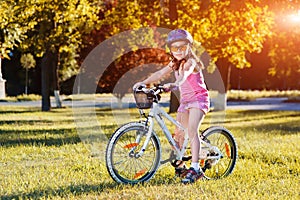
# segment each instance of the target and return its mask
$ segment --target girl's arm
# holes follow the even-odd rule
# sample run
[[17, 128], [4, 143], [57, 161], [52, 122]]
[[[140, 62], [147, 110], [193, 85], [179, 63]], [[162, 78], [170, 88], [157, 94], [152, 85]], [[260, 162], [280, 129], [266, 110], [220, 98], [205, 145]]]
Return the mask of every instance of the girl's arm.
[[196, 69], [197, 65], [196, 61], [193, 59], [189, 59], [186, 63], [182, 63], [180, 67], [178, 73], [179, 71], [179, 75], [174, 83], [174, 86], [180, 86], [192, 72]]
[[148, 78], [141, 82], [136, 83], [133, 87], [134, 88], [140, 87], [139, 86], [144, 84], [145, 85], [157, 82], [158, 81], [169, 74], [172, 70], [171, 65], [172, 67], [172, 62], [169, 63], [169, 64], [160, 70], [155, 72], [156, 73], [151, 74]]

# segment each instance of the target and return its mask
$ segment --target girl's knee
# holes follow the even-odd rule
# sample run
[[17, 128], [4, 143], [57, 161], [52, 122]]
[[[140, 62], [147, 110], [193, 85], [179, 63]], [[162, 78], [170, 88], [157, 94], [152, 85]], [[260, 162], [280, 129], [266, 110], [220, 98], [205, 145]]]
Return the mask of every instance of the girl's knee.
[[199, 137], [198, 130], [190, 130], [192, 131], [188, 131], [188, 134], [190, 139], [197, 137]]
[[191, 128], [188, 128], [188, 133], [192, 135], [195, 135], [199, 133], [198, 128], [193, 128], [195, 127]]

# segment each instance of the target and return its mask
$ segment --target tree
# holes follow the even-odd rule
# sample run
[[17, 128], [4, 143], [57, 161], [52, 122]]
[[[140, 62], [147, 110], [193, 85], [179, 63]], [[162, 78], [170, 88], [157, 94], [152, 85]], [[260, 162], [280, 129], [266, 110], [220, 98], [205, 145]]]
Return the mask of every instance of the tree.
[[27, 96], [28, 92], [28, 71], [30, 68], [34, 68], [36, 64], [36, 62], [32, 54], [28, 53], [29, 54], [23, 54], [20, 59], [21, 64], [24, 69], [25, 67], [26, 72], [25, 89], [25, 93]]
[[[298, 88], [300, 87], [300, 82], [295, 81], [298, 79], [300, 72], [300, 52], [299, 48], [300, 42], [300, 5], [298, 0], [288, 1], [290, 0], [275, 0], [270, 3], [270, 8], [274, 13], [274, 17], [276, 22], [272, 28], [273, 35], [268, 41], [269, 55], [271, 62], [271, 67], [269, 70], [269, 74], [282, 80], [283, 85], [282, 89], [289, 89], [284, 85], [293, 85]], [[293, 83], [286, 83], [289, 81], [294, 81]]]
[[254, 2], [249, 0], [245, 1], [233, 1], [227, 0], [225, 1], [210, 1], [210, 3], [203, 1], [200, 2], [196, 1], [181, 2], [178, 6], [179, 6], [178, 26], [182, 27], [193, 33], [195, 40], [201, 42], [202, 44], [211, 56], [213, 62], [218, 62], [219, 68], [230, 68], [231, 65], [239, 68], [251, 67], [251, 64], [247, 58], [247, 55], [254, 52], [260, 52], [267, 37], [270, 36], [270, 29], [273, 22], [272, 15], [267, 6], [263, 6], [258, 0]]
[[31, 21], [35, 22], [34, 27], [30, 27], [26, 32], [26, 37], [22, 42], [19, 49], [24, 52], [31, 52], [38, 57], [42, 57], [41, 63], [42, 75], [42, 110], [46, 111], [50, 110], [50, 89], [58, 91], [59, 87], [58, 80], [64, 80], [77, 73], [78, 67], [76, 59], [81, 48], [83, 35], [88, 33], [94, 29], [98, 19], [97, 13], [98, 14], [101, 7], [98, 3], [93, 3], [93, 1], [85, 0], [20, 0], [17, 4], [23, 12], [21, 13], [31, 13], [24, 16], [20, 15], [20, 18], [25, 22]]
[[2, 74], [1, 63], [2, 59], [5, 58], [10, 59], [9, 55], [12, 49], [19, 45], [22, 40], [26, 38], [25, 33], [29, 30], [35, 26], [36, 22], [30, 19], [31, 13], [25, 12], [21, 12], [23, 11], [16, 1], [12, 0], [2, 0], [0, 6], [0, 20], [1, 18], [0, 27], [0, 72], [1, 90], [0, 94], [3, 98], [5, 95], [5, 82], [2, 78]]

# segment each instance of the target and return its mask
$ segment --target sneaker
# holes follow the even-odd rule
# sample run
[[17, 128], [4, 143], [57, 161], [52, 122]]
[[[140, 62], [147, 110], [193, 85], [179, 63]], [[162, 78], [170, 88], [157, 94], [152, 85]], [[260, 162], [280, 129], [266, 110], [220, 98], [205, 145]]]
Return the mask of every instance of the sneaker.
[[194, 168], [190, 168], [187, 172], [186, 176], [182, 181], [182, 183], [186, 184], [189, 183], [193, 183], [197, 180], [202, 178], [203, 176], [204, 178], [204, 174], [203, 172], [199, 170], [195, 170]]
[[188, 171], [188, 170], [185, 165], [182, 167], [175, 168], [175, 176], [182, 178], [185, 177]]

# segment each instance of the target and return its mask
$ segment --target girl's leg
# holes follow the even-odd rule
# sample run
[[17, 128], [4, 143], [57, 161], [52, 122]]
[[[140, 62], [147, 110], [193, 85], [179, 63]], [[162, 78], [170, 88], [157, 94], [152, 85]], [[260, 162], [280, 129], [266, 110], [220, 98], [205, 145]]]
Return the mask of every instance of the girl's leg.
[[187, 172], [187, 173], [184, 179], [182, 179], [182, 182], [186, 184], [187, 183], [192, 183], [199, 179], [203, 177], [204, 175], [199, 164], [199, 159], [200, 145], [201, 145], [198, 133], [198, 129], [203, 120], [205, 115], [203, 111], [197, 108], [190, 108], [189, 111], [188, 132], [189, 137], [191, 145], [192, 160], [191, 167]]
[[[184, 142], [184, 138], [185, 132], [181, 130], [177, 127], [176, 126], [175, 132], [174, 139], [178, 145], [181, 150], [182, 147]], [[183, 127], [187, 127], [188, 125], [188, 118], [189, 120], [188, 113], [186, 112], [177, 112], [177, 116], [176, 119]], [[175, 175], [180, 177], [184, 177], [186, 175], [187, 171], [187, 170], [183, 161], [180, 165], [175, 168]]]
[[198, 131], [201, 124], [204, 118], [205, 114], [203, 111], [197, 108], [190, 108], [189, 112], [188, 127], [188, 131], [191, 147], [192, 159], [192, 163], [198, 163], [199, 161], [200, 143], [200, 141]]
[[[189, 115], [187, 112], [178, 112], [177, 115], [176, 120], [181, 124], [182, 124], [183, 127], [188, 127]], [[175, 140], [178, 144], [181, 149], [184, 141], [184, 133], [185, 135], [184, 131], [182, 131], [178, 128], [176, 126], [175, 133], [174, 140], [175, 138]]]

